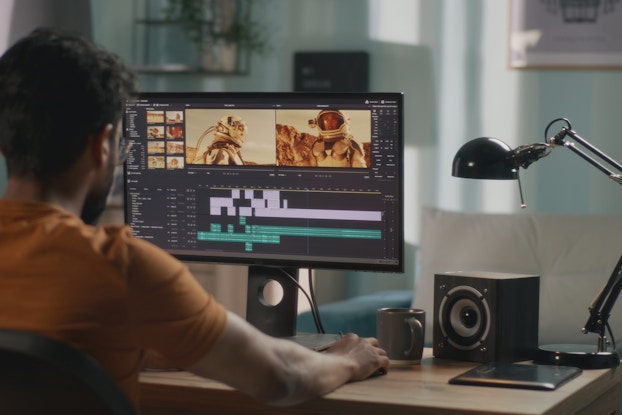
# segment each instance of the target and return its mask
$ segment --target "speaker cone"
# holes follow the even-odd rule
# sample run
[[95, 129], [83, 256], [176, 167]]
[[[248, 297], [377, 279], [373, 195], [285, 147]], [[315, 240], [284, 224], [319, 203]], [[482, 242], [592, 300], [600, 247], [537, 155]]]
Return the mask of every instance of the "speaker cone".
[[442, 333], [447, 342], [457, 349], [464, 350], [471, 350], [481, 345], [485, 340], [490, 329], [490, 310], [487, 302], [483, 294], [474, 288], [469, 286], [457, 286], [446, 293], [441, 302], [438, 316]]

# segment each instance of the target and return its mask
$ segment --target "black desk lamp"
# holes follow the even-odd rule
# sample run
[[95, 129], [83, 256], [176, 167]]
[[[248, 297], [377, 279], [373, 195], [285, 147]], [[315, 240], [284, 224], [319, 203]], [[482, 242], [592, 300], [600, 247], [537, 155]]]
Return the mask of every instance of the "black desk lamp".
[[[455, 155], [452, 167], [452, 176], [479, 179], [518, 180], [521, 203], [521, 207], [525, 208], [519, 176], [519, 168], [526, 168], [532, 163], [549, 154], [552, 149], [561, 146], [567, 148], [597, 168], [616, 182], [622, 184], [622, 165], [614, 160], [592, 145], [571, 129], [570, 122], [564, 118], [559, 118], [550, 122], [545, 130], [545, 142], [521, 146], [513, 149], [498, 139], [486, 137], [477, 138], [464, 144]], [[615, 349], [615, 341], [612, 351], [608, 351], [609, 343], [606, 335], [608, 331], [613, 341], [613, 337], [608, 321], [612, 309], [622, 289], [622, 257], [621, 257], [607, 282], [589, 307], [589, 317], [582, 330], [583, 334], [592, 333], [598, 334], [598, 342], [596, 348], [585, 345], [553, 345], [539, 346], [534, 359], [535, 363], [576, 366], [586, 369], [607, 368], [618, 366], [621, 360]], [[566, 123], [555, 136], [548, 138], [548, 130], [555, 123], [561, 121]], [[617, 173], [612, 172], [600, 162], [576, 146], [580, 144], [601, 160], [615, 169]]]

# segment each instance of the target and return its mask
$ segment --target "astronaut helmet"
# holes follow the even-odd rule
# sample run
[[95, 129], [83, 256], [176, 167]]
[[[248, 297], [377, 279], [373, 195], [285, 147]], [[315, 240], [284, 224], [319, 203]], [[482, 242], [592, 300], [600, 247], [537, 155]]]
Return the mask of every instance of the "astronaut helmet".
[[236, 115], [229, 115], [227, 116], [223, 116], [218, 122], [215, 128], [215, 135], [223, 139], [229, 140], [239, 147], [243, 145], [247, 135], [248, 127], [244, 119]]
[[316, 118], [309, 121], [309, 125], [313, 128], [318, 128], [320, 138], [329, 142], [338, 140], [350, 135], [350, 119], [347, 114], [339, 110], [328, 109], [320, 111]]

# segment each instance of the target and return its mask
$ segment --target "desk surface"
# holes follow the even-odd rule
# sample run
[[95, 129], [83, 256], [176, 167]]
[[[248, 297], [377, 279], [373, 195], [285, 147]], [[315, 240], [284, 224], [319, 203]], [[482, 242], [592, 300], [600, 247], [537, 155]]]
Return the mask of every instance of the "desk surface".
[[355, 414], [359, 415], [420, 414], [427, 415], [476, 414], [541, 414], [552, 415], [618, 413], [622, 375], [622, 368], [584, 371], [580, 376], [554, 391], [538, 391], [503, 388], [453, 385], [447, 383], [451, 377], [478, 365], [479, 363], [434, 359], [431, 350], [426, 350], [421, 364], [405, 368], [392, 368], [387, 375], [345, 385], [324, 397], [293, 407], [280, 408], [260, 404], [220, 383], [203, 379], [186, 372], [144, 372], [140, 378], [143, 415], [181, 414], [186, 415], [207, 413], [230, 414], [248, 413], [277, 415], [282, 414]]

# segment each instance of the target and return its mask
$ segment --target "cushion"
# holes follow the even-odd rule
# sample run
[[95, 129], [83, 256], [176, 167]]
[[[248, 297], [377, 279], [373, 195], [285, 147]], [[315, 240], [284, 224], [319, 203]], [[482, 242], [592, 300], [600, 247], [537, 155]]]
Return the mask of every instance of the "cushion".
[[[522, 212], [513, 214], [460, 213], [425, 207], [422, 211], [420, 254], [421, 262], [415, 284], [415, 292], [412, 307], [426, 309], [426, 343], [431, 345], [432, 337], [434, 303], [433, 291], [434, 274], [453, 271], [489, 271], [493, 272], [540, 275], [539, 344], [564, 343], [596, 344], [597, 334], [582, 334], [581, 330], [589, 316], [588, 307], [609, 278], [622, 253], [622, 246], [619, 242], [622, 234], [622, 215], [567, 215]], [[614, 335], [622, 335], [622, 307], [615, 306], [609, 321]]]

